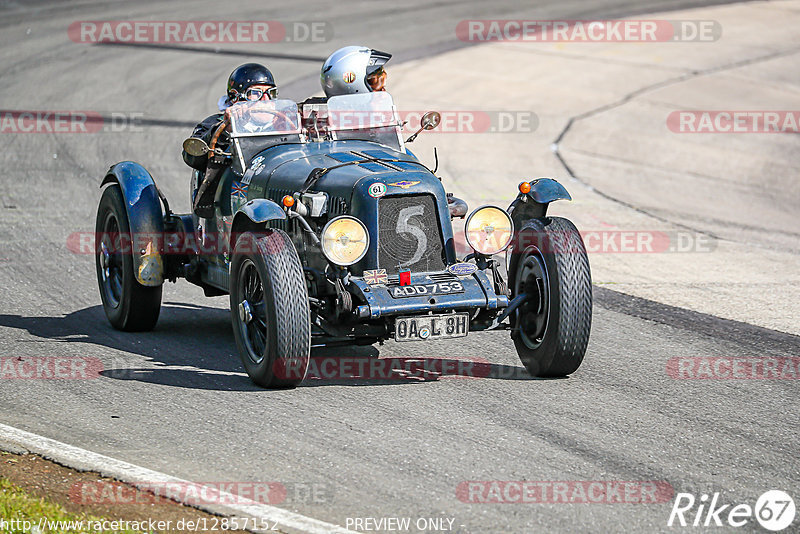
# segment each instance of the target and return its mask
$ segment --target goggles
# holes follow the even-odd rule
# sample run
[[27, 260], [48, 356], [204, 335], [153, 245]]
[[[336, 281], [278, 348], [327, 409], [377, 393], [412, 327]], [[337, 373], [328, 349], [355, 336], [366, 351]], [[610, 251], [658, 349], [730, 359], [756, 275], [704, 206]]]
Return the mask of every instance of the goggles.
[[270, 99], [274, 99], [277, 97], [278, 91], [277, 87], [271, 87], [267, 89], [257, 88], [253, 87], [246, 90], [239, 96], [238, 100], [255, 101], [262, 100], [265, 95]]

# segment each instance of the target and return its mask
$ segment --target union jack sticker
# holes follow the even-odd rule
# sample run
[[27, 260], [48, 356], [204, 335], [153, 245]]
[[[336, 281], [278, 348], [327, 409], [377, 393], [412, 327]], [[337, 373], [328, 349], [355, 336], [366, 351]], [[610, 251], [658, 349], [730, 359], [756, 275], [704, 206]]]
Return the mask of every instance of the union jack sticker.
[[370, 285], [388, 284], [388, 277], [386, 269], [379, 269], [377, 270], [365, 270], [363, 274], [363, 278], [366, 283]]
[[242, 200], [246, 200], [248, 189], [248, 184], [244, 184], [240, 182], [235, 181], [232, 183], [231, 196]]

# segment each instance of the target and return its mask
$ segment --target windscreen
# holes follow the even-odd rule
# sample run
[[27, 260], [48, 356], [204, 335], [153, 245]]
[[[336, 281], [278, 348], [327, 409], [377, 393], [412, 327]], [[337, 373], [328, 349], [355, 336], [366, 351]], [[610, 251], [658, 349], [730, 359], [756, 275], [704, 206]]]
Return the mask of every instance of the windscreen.
[[335, 139], [354, 139], [375, 142], [392, 148], [396, 150], [402, 150], [402, 141], [400, 135], [400, 123], [391, 95], [385, 91], [336, 96], [332, 97], [328, 100], [328, 120], [329, 128]]
[[244, 102], [235, 104], [230, 108], [232, 137], [242, 137], [289, 134], [299, 134], [301, 125], [297, 104], [290, 100], [268, 100], [266, 101]]
[[329, 127], [333, 130], [346, 130], [363, 129], [375, 127], [399, 126], [399, 121], [397, 117], [392, 97], [388, 92], [375, 92], [336, 96], [332, 97], [328, 100], [328, 107]]

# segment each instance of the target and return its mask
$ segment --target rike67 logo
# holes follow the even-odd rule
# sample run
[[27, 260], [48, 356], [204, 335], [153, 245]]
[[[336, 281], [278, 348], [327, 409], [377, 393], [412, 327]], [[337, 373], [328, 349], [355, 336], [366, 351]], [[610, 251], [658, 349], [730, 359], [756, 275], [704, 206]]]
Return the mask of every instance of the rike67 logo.
[[792, 525], [796, 514], [796, 509], [794, 501], [786, 492], [778, 490], [769, 490], [760, 496], [753, 507], [746, 503], [734, 504], [722, 504], [719, 493], [714, 493], [710, 499], [708, 494], [702, 494], [698, 500], [690, 493], [677, 493], [667, 524], [668, 527], [678, 526], [705, 527], [740, 527], [750, 524], [753, 518], [765, 529], [776, 532], [781, 531]]

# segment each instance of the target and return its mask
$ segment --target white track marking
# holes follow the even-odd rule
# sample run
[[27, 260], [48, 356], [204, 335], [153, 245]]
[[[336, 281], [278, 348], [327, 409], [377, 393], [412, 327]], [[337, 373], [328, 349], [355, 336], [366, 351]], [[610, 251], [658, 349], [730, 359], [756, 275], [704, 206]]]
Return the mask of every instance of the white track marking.
[[[0, 443], [7, 442], [21, 447], [63, 465], [80, 470], [90, 470], [165, 497], [166, 484], [180, 484], [186, 486], [194, 486], [197, 491], [194, 495], [213, 494], [219, 496], [219, 501], [237, 503], [215, 505], [209, 504], [197, 505], [191, 502], [190, 506], [217, 514], [262, 519], [271, 525], [313, 534], [348, 533], [352, 532], [337, 525], [318, 520], [279, 508], [240, 497], [218, 489], [204, 486], [70, 445], [0, 423]], [[268, 532], [258, 530], [252, 532]]]

